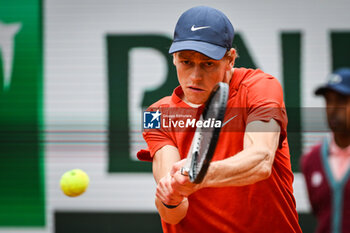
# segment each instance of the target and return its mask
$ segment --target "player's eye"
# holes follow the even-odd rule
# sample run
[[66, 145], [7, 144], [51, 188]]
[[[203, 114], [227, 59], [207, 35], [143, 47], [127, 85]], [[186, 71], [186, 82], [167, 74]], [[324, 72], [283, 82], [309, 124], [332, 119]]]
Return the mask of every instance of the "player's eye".
[[209, 66], [213, 66], [214, 63], [212, 62], [206, 62], [206, 66], [211, 67]]
[[190, 61], [188, 60], [183, 60], [180, 62], [186, 65], [189, 65], [190, 63]]

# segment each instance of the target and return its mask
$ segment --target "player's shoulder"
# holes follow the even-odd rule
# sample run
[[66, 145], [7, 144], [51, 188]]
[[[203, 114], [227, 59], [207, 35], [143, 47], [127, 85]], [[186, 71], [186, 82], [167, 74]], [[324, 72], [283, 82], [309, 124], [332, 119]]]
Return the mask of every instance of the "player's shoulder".
[[150, 108], [154, 108], [167, 107], [171, 107], [172, 103], [172, 101], [171, 96], [168, 96], [164, 97], [157, 101], [148, 107]]
[[258, 69], [238, 68], [237, 71], [241, 77], [242, 76], [243, 76], [241, 84], [246, 85], [244, 86], [249, 86], [260, 83], [269, 82], [274, 82], [279, 83], [279, 81], [273, 76], [259, 69]]
[[[253, 91], [251, 92], [258, 93], [265, 93], [267, 89], [270, 91], [274, 93], [278, 93], [282, 94], [283, 92], [282, 86], [278, 80], [270, 74], [266, 73], [259, 69], [236, 68], [235, 69], [234, 73], [234, 77], [237, 89], [242, 88], [240, 87], [246, 88], [248, 92]], [[238, 85], [237, 80], [240, 80]]]
[[168, 96], [166, 96], [157, 101], [148, 107], [148, 109], [153, 108], [168, 108], [168, 107], [172, 108], [181, 107], [181, 102], [182, 104], [181, 97], [180, 97], [183, 93], [183, 92], [180, 85], [173, 90], [173, 91], [172, 95]]

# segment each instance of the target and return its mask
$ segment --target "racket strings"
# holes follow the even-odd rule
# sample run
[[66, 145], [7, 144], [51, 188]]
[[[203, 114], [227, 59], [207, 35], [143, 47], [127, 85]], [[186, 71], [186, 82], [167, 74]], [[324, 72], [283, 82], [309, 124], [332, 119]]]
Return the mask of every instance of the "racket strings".
[[205, 162], [206, 155], [208, 152], [210, 144], [210, 142], [212, 139], [212, 133], [210, 132], [205, 131], [200, 133], [200, 140], [197, 141], [197, 148], [199, 149], [195, 150], [198, 152], [195, 155], [196, 159], [194, 160], [196, 161], [194, 165], [195, 170], [194, 171], [195, 175], [197, 175], [202, 167], [204, 162]]
[[[205, 162], [214, 133], [216, 127], [202, 128], [198, 135], [198, 139], [195, 148], [193, 156], [194, 156], [193, 172], [194, 178], [198, 175]], [[211, 120], [213, 121], [218, 120], [222, 119], [217, 119], [219, 115], [223, 115], [221, 100], [223, 98], [227, 98], [223, 95], [219, 93], [221, 92], [216, 92], [212, 97], [208, 103], [206, 108], [203, 113], [203, 120]]]
[[209, 127], [203, 127], [197, 128], [195, 136], [193, 143], [194, 146], [192, 151], [191, 166], [189, 169], [189, 175], [192, 182], [196, 183], [200, 183], [205, 175], [215, 151], [216, 145], [218, 140], [223, 119], [225, 114], [227, 101], [229, 90], [228, 85], [224, 83], [219, 83], [217, 87], [213, 90], [212, 94], [209, 99], [201, 116], [201, 120], [206, 121], [221, 121], [221, 125], [218, 129], [215, 124], [209, 124]]

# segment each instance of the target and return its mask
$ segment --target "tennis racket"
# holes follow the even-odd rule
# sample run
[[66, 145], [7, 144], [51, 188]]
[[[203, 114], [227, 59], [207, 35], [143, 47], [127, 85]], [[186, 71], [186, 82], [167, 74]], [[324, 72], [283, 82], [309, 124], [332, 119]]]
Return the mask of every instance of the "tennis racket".
[[[181, 168], [181, 174], [189, 177], [191, 182], [196, 183], [201, 183], [206, 174], [211, 160], [214, 154], [219, 137], [222, 125], [222, 122], [220, 127], [211, 127], [209, 128], [197, 127], [187, 159], [185, 166]], [[214, 119], [215, 121], [219, 120], [219, 121], [223, 122], [224, 117], [228, 98], [229, 90], [228, 84], [221, 82], [214, 87], [212, 92], [205, 105], [203, 112], [200, 117], [200, 120]]]

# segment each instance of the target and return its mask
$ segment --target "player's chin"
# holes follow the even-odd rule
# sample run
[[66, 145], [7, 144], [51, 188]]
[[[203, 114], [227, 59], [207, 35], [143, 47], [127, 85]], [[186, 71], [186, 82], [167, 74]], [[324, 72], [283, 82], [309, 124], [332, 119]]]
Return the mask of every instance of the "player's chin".
[[190, 94], [186, 96], [187, 100], [193, 104], [204, 104], [208, 98], [209, 96], [204, 92], [200, 94]]

